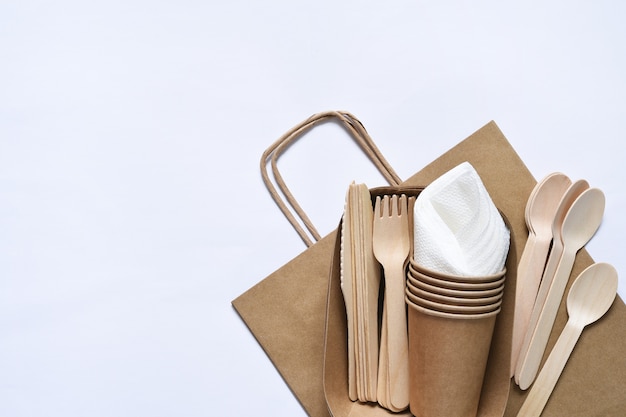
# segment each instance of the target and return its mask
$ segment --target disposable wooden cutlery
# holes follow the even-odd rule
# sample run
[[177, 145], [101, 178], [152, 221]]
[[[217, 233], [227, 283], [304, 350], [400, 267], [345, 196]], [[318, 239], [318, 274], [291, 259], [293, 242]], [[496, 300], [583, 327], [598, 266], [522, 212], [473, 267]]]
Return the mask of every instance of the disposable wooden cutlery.
[[[574, 202], [589, 186], [588, 182], [584, 180], [578, 180], [569, 187], [561, 199], [552, 223], [552, 246], [547, 261], [541, 260], [545, 265], [539, 288], [537, 293], [532, 295], [533, 303], [526, 302], [530, 311], [524, 332], [532, 332], [536, 326], [549, 289], [557, 269], [563, 250], [562, 225], [569, 210]], [[524, 334], [521, 339], [517, 339], [520, 344], [517, 348], [519, 353], [512, 358], [511, 365], [514, 370], [517, 365], [516, 360], [521, 356], [520, 352], [528, 349], [528, 344], [524, 345]], [[516, 315], [518, 310], [516, 306]]]
[[515, 367], [529, 323], [535, 300], [540, 284], [545, 263], [553, 237], [552, 228], [553, 220], [563, 195], [571, 184], [570, 180], [566, 175], [559, 173], [554, 173], [549, 175], [536, 185], [531, 194], [526, 205], [525, 218], [529, 233], [526, 244], [518, 265], [513, 332], [511, 370], [511, 375], [514, 374]]
[[585, 327], [601, 318], [611, 306], [615, 298], [618, 284], [618, 278], [616, 270], [610, 265], [605, 263], [597, 263], [590, 266], [581, 273], [572, 285], [567, 300], [567, 307], [569, 318], [567, 323], [544, 365], [528, 396], [518, 413], [518, 417], [538, 417], [544, 408], [577, 342]]
[[535, 328], [529, 328], [525, 336], [515, 372], [515, 380], [521, 389], [525, 390], [531, 385], [538, 371], [549, 336], [573, 266], [576, 254], [593, 236], [599, 227], [603, 216], [605, 204], [605, 197], [601, 190], [594, 188], [589, 188], [581, 193], [569, 209], [564, 219], [561, 229], [561, 235], [563, 243], [563, 250], [552, 282], [541, 283], [549, 286], [545, 302], [541, 305], [536, 302], [534, 309], [538, 310], [538, 320]]
[[346, 307], [348, 334], [348, 383], [350, 400], [377, 401], [378, 355], [378, 305], [380, 281], [380, 268], [373, 255], [372, 242], [372, 230], [373, 214], [371, 196], [367, 187], [363, 184], [352, 184], [348, 189], [341, 231], [341, 286]]
[[405, 298], [405, 266], [410, 250], [410, 240], [407, 195], [376, 197], [373, 224], [373, 249], [375, 257], [383, 267], [385, 284], [383, 321], [382, 326], [382, 334], [386, 336], [386, 340], [381, 340], [381, 354], [387, 353], [386, 357], [381, 357], [379, 361], [379, 401], [389, 403], [385, 406], [392, 411], [399, 411], [408, 407], [409, 401], [409, 386], [408, 341]]

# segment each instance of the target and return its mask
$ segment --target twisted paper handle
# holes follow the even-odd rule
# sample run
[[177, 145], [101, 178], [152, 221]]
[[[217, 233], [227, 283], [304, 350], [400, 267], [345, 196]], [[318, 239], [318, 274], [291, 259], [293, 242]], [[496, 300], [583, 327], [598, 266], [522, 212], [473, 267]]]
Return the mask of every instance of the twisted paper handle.
[[[277, 161], [280, 155], [294, 142], [301, 137], [308, 131], [317, 125], [334, 119], [341, 123], [347, 130], [360, 147], [374, 164], [390, 185], [396, 186], [400, 184], [401, 180], [376, 146], [360, 121], [348, 112], [340, 111], [328, 111], [315, 114], [294, 127], [284, 134], [263, 153], [260, 166], [263, 180], [272, 197], [288, 220], [307, 246], [311, 246], [322, 237], [316, 229], [285, 183], [277, 167]], [[287, 203], [282, 199], [279, 192], [272, 182], [267, 170], [268, 161], [271, 166], [273, 176]], [[311, 236], [309, 236], [296, 217], [297, 214]], [[296, 214], [292, 213], [287, 204], [288, 203]]]

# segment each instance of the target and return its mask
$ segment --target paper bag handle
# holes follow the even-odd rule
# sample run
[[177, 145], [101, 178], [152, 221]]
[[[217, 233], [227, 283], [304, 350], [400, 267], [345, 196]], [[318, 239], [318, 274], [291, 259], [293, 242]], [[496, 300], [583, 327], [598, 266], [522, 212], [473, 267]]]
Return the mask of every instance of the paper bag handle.
[[[335, 119], [341, 123], [347, 130], [362, 150], [374, 164], [390, 185], [397, 186], [402, 181], [378, 149], [360, 121], [350, 113], [343, 111], [328, 111], [315, 114], [292, 128], [283, 135], [263, 153], [260, 166], [263, 180], [271, 196], [307, 246], [313, 245], [321, 236], [316, 229], [285, 183], [277, 167], [277, 161], [280, 155], [293, 143], [316, 125]], [[291, 211], [272, 182], [267, 170], [268, 160], [270, 163], [274, 179], [285, 198], [310, 233], [312, 238], [308, 234]]]

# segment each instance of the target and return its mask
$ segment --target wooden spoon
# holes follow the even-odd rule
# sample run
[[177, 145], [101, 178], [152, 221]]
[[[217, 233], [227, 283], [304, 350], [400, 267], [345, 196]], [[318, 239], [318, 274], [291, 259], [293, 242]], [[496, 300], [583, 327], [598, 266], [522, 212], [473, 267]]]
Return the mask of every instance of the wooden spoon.
[[585, 326], [595, 322], [605, 314], [612, 305], [616, 295], [618, 283], [617, 271], [609, 264], [603, 263], [597, 263], [590, 266], [581, 273], [571, 287], [567, 300], [567, 308], [569, 315], [569, 319], [528, 396], [518, 413], [518, 417], [538, 417], [545, 406]]
[[[563, 241], [561, 233], [562, 226], [566, 215], [574, 202], [589, 186], [588, 182], [584, 180], [578, 180], [569, 187], [560, 202], [556, 212], [552, 226], [553, 241], [549, 256], [541, 280], [540, 286], [533, 306], [531, 306], [532, 312], [526, 327], [525, 333], [534, 331], [547, 296], [548, 291], [550, 287], [563, 252]], [[523, 339], [519, 352], [518, 358], [525, 355], [528, 348], [529, 339], [527, 343]], [[517, 364], [512, 362], [511, 366], [516, 368]], [[516, 383], [519, 378], [516, 377]]]
[[525, 214], [529, 235], [518, 265], [513, 332], [511, 364], [511, 375], [513, 375], [527, 329], [540, 283], [553, 236], [552, 225], [561, 199], [571, 185], [571, 181], [566, 175], [559, 173], [553, 173], [544, 178], [533, 190], [527, 204]]
[[532, 226], [532, 222], [529, 220], [531, 208], [533, 205], [534, 200], [538, 192], [543, 188], [545, 183], [553, 180], [553, 177], [562, 177], [564, 174], [557, 172], [549, 174], [545, 177], [538, 183], [535, 186], [529, 195], [525, 209], [525, 220], [530, 233], [535, 233]]
[[519, 358], [515, 374], [519, 387], [524, 390], [529, 387], [537, 374], [549, 336], [573, 266], [576, 254], [593, 236], [599, 227], [603, 216], [605, 204], [605, 197], [601, 190], [594, 188], [589, 188], [582, 193], [571, 206], [564, 220], [561, 230], [563, 242], [563, 251], [556, 271], [548, 292], [545, 303], [541, 307], [541, 312], [535, 329], [526, 333], [524, 344], [529, 347]]

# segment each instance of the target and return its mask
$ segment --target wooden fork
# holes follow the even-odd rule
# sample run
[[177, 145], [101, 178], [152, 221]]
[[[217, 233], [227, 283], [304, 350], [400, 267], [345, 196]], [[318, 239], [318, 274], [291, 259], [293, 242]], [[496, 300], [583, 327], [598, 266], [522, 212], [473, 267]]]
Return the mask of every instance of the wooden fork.
[[[381, 357], [379, 361], [379, 394], [383, 389], [383, 402], [388, 402], [387, 407], [393, 411], [400, 411], [409, 406], [409, 375], [408, 342], [405, 299], [405, 267], [410, 249], [409, 216], [408, 212], [407, 195], [393, 195], [376, 198], [373, 226], [373, 251], [376, 258], [383, 267], [385, 283], [384, 306], [382, 334], [387, 336], [386, 340], [381, 340]], [[387, 356], [383, 358], [385, 351]]]

